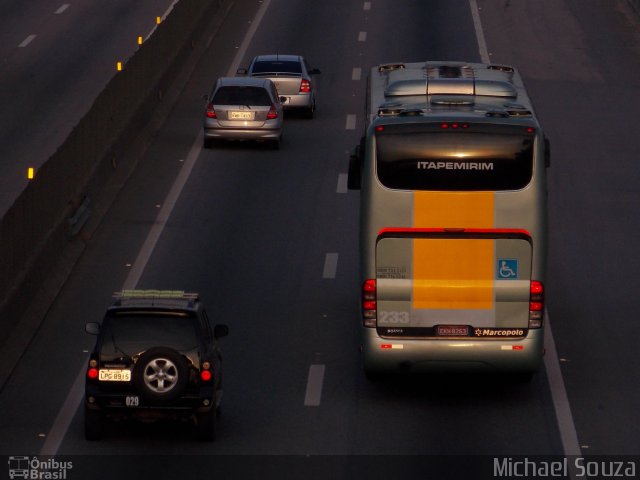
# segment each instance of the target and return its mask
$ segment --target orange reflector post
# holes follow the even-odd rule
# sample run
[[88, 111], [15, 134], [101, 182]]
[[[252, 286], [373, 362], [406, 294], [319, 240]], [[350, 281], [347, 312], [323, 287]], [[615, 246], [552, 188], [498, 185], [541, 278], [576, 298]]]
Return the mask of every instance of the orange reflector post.
[[33, 180], [35, 176], [35, 168], [33, 167], [29, 167], [27, 171], [27, 177], [29, 180]]
[[156, 24], [160, 25], [158, 24], [160, 24], [162, 20], [161, 17], [157, 16], [159, 17], [156, 17]]
[[122, 71], [122, 62], [117, 62], [117, 71]]
[[138, 45], [142, 45], [143, 41], [143, 37], [142, 36], [138, 36], [138, 40], [137, 41]]

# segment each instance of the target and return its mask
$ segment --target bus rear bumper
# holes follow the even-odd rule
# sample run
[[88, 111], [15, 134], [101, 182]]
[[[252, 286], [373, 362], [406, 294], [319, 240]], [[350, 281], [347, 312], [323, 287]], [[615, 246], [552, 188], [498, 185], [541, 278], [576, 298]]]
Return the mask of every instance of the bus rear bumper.
[[543, 329], [529, 330], [527, 337], [520, 339], [479, 339], [475, 338], [455, 339], [421, 339], [383, 338], [378, 335], [375, 329], [362, 327], [362, 350], [364, 371], [368, 373], [402, 373], [484, 372], [533, 373], [539, 370], [544, 350], [543, 338], [544, 334]]

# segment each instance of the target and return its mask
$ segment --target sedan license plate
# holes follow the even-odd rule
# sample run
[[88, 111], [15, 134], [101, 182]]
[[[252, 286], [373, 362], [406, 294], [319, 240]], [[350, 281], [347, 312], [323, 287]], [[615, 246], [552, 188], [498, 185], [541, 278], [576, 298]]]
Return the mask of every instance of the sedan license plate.
[[436, 328], [436, 334], [439, 336], [468, 336], [469, 332], [469, 327], [466, 325], [438, 325]]
[[253, 120], [254, 116], [254, 112], [235, 111], [231, 111], [230, 113], [229, 111], [229, 118], [233, 120]]
[[127, 369], [99, 369], [99, 380], [102, 381], [128, 382], [131, 381], [131, 370]]

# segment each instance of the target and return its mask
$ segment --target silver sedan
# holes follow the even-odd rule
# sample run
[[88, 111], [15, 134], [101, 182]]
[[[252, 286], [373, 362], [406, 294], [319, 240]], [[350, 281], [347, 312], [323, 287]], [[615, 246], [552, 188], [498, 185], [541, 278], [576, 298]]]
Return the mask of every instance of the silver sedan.
[[237, 70], [238, 75], [246, 75], [251, 77], [268, 78], [274, 82], [280, 96], [284, 97], [283, 105], [285, 109], [297, 109], [302, 110], [307, 118], [313, 118], [316, 106], [316, 88], [312, 76], [320, 74], [320, 70], [310, 68], [303, 56], [294, 55], [270, 54], [272, 55], [261, 55], [254, 57], [247, 69], [243, 68]]

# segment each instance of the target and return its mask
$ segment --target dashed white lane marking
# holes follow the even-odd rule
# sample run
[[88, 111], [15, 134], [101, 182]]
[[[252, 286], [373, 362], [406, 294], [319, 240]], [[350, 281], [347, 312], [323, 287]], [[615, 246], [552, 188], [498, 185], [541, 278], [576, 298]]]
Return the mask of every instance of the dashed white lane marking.
[[345, 129], [350, 130], [354, 130], [356, 125], [356, 115], [354, 114], [348, 114], [346, 118], [346, 122]]
[[369, 1], [365, 1], [363, 5], [363, 10], [367, 11], [371, 10], [371, 2]]
[[352, 71], [352, 80], [357, 81], [361, 79], [362, 69], [359, 67], [354, 67]]
[[36, 37], [35, 33], [25, 38], [18, 46], [19, 48], [23, 48], [29, 45]]
[[304, 406], [320, 406], [322, 391], [325, 371], [325, 365], [320, 364], [310, 365], [308, 375], [307, 384], [304, 402]]
[[361, 31], [358, 35], [358, 41], [361, 42], [365, 42], [367, 37], [367, 32]]
[[342, 173], [341, 173], [338, 177], [337, 187], [336, 192], [341, 194], [348, 193], [348, 174]]
[[334, 279], [336, 276], [338, 260], [338, 253], [327, 253], [325, 257], [325, 261], [323, 271], [323, 279]]
[[70, 4], [63, 4], [53, 13], [58, 15], [61, 14], [65, 11], [70, 7]]

